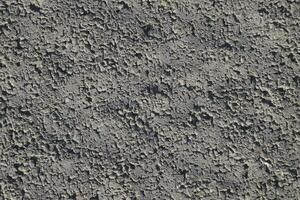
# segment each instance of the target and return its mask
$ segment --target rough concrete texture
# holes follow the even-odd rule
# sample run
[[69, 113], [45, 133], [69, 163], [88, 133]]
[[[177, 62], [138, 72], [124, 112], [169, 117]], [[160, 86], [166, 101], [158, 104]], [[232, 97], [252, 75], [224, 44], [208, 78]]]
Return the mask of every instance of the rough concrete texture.
[[0, 0], [0, 179], [0, 200], [42, 200], [46, 199], [79, 200], [128, 200], [193, 199], [224, 200], [247, 200], [258, 199], [295, 200], [300, 198], [300, 136], [299, 132], [300, 102], [300, 0], [186, 0], [20, 0]]

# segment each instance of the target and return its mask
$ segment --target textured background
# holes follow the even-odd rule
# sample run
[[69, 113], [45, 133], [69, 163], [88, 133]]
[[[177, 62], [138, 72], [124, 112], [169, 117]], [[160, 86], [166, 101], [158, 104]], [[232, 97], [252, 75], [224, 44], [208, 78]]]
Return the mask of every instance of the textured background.
[[0, 0], [0, 200], [42, 200], [46, 199], [89, 200], [114, 199], [118, 200], [189, 199], [233, 200], [272, 199], [296, 200], [300, 198], [300, 121], [299, 101], [300, 95], [300, 0], [186, 0], [41, 0]]

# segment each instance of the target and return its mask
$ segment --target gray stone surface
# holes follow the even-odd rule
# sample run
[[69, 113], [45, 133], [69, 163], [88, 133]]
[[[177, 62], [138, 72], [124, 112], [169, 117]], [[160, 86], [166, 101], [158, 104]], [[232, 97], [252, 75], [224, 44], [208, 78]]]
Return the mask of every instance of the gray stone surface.
[[294, 0], [185, 0], [0, 0], [0, 200], [42, 200], [47, 199], [88, 200], [123, 199], [152, 200], [167, 199], [248, 200], [257, 199], [296, 200], [300, 198], [300, 139], [299, 135], [300, 59], [300, 0]]

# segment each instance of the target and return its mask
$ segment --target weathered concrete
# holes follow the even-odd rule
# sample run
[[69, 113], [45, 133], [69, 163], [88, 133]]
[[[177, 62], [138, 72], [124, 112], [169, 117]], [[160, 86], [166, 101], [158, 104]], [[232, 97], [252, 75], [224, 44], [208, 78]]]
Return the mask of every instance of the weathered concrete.
[[299, 54], [300, 22], [300, 0], [214, 0], [156, 0], [0, 0], [0, 199], [12, 200], [77, 199], [101, 200], [106, 199], [176, 199], [231, 199], [273, 199], [295, 200], [300, 198], [300, 162], [299, 113], [300, 58]]

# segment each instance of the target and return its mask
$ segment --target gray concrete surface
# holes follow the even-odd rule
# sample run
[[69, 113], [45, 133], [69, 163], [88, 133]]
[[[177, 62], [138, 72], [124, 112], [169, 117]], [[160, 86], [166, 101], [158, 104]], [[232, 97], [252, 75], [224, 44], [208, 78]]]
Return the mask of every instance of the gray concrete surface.
[[300, 0], [292, 0], [105, 0], [0, 0], [0, 200], [44, 200], [49, 199], [86, 200], [131, 200], [191, 199], [220, 200], [250, 200], [254, 199], [295, 200], [300, 199], [300, 162], [299, 112], [300, 58], [299, 54], [300, 28]]

